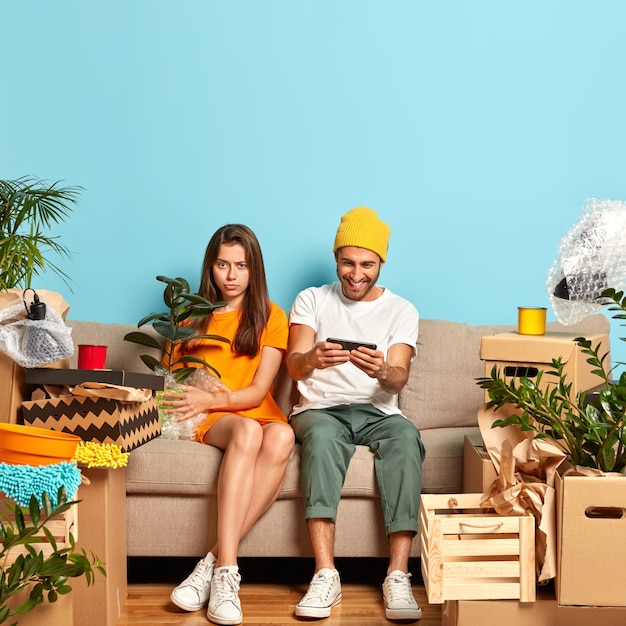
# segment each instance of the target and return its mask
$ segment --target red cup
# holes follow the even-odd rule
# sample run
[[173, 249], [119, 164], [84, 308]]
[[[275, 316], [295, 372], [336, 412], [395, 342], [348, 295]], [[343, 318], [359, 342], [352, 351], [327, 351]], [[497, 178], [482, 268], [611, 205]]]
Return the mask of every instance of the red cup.
[[107, 346], [99, 345], [90, 345], [82, 344], [78, 346], [78, 369], [96, 370], [97, 369], [105, 369], [106, 365], [106, 358]]

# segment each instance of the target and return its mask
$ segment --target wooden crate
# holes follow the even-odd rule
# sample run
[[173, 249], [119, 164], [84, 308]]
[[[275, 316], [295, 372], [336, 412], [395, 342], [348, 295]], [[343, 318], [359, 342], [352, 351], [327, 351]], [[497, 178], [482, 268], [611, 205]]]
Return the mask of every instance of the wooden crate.
[[518, 599], [522, 602], [534, 602], [536, 598], [535, 555], [535, 520], [532, 515], [520, 516], [503, 516], [490, 509], [480, 508], [481, 494], [422, 494], [421, 499], [420, 520], [421, 568], [429, 603], [438, 604], [451, 600]]
[[[77, 506], [75, 503], [65, 512], [46, 521], [46, 528], [53, 536], [57, 544], [57, 549], [69, 547], [70, 543], [69, 536], [70, 532], [76, 541], [78, 536], [77, 523]], [[53, 552], [52, 547], [42, 529], [35, 536], [43, 540], [35, 544], [31, 544], [37, 551], [41, 551], [44, 557], [48, 556]], [[0, 514], [3, 524], [8, 525], [14, 520], [14, 516], [5, 504], [6, 498], [0, 496]], [[16, 546], [7, 553], [7, 558], [5, 565], [11, 564], [19, 554], [27, 554], [27, 549], [23, 546]], [[26, 524], [30, 524], [30, 515], [27, 508], [22, 508]]]

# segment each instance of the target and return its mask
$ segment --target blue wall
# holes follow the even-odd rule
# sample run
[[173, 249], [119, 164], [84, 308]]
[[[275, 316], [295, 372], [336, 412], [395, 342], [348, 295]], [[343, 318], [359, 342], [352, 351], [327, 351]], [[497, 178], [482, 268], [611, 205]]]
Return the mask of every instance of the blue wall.
[[[626, 4], [620, 0], [531, 0], [524, 2], [440, 0], [205, 0], [149, 1], [25, 0], [2, 4], [0, 178], [15, 178], [27, 174], [85, 187], [74, 215], [62, 228], [62, 242], [73, 251], [73, 262], [62, 265], [73, 280], [72, 291], [52, 274], [33, 286], [61, 291], [71, 305], [70, 318], [130, 323], [161, 306], [161, 289], [155, 274], [183, 275], [196, 285], [204, 249], [212, 232], [226, 222], [241, 221], [255, 229], [264, 249], [272, 298], [287, 310], [300, 288], [334, 279], [332, 240], [341, 214], [360, 203], [373, 208], [392, 226], [391, 249], [381, 282], [415, 302], [423, 317], [482, 323], [515, 323], [518, 305], [549, 306], [544, 283], [562, 237], [579, 219], [586, 197], [626, 199], [626, 89], [623, 35]], [[623, 348], [614, 337], [614, 355]]]

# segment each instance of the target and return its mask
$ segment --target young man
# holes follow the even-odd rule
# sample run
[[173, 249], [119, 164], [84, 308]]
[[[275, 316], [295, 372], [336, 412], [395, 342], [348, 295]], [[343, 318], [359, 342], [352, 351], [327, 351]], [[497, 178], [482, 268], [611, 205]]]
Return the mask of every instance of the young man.
[[[304, 618], [325, 618], [341, 599], [340, 579], [334, 563], [334, 530], [341, 491], [348, 465], [357, 445], [367, 445], [375, 454], [375, 466], [390, 552], [389, 567], [382, 587], [387, 619], [419, 620], [422, 612], [413, 596], [408, 569], [409, 553], [417, 527], [424, 449], [418, 429], [399, 412], [397, 395], [406, 383], [418, 336], [418, 312], [412, 304], [376, 283], [386, 258], [390, 229], [370, 208], [358, 207], [343, 215], [336, 235], [334, 249], [339, 282], [305, 290], [298, 295], [290, 313], [290, 328], [287, 364], [290, 375], [297, 381], [301, 401], [293, 409], [291, 418], [298, 442], [302, 443], [302, 486], [306, 518], [315, 558], [315, 572], [307, 593], [296, 607], [296, 616]], [[376, 348], [363, 346], [348, 351], [331, 338], [375, 344]]]

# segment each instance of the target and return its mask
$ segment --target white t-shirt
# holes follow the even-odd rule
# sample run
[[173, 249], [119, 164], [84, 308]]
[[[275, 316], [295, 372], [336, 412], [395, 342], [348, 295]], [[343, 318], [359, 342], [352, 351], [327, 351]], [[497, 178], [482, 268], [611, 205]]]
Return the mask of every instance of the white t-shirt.
[[[289, 315], [289, 323], [310, 326], [315, 332], [315, 343], [332, 337], [373, 343], [386, 355], [390, 346], [400, 343], [408, 344], [415, 351], [418, 332], [419, 315], [415, 307], [408, 301], [383, 287], [383, 292], [380, 297], [372, 301], [355, 301], [344, 298], [339, 281], [329, 285], [307, 288], [297, 296]], [[337, 366], [316, 370], [307, 378], [297, 382], [301, 400], [292, 410], [292, 416], [307, 409], [330, 407], [345, 404], [370, 403], [386, 414], [399, 413], [397, 395], [384, 391], [377, 380], [370, 377], [352, 363], [348, 362]]]

